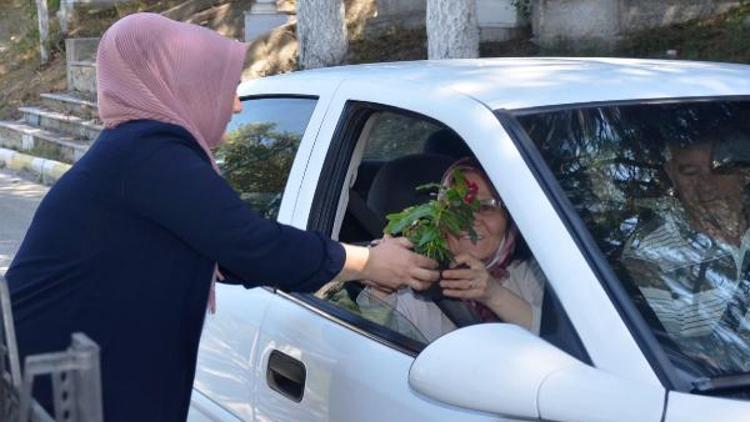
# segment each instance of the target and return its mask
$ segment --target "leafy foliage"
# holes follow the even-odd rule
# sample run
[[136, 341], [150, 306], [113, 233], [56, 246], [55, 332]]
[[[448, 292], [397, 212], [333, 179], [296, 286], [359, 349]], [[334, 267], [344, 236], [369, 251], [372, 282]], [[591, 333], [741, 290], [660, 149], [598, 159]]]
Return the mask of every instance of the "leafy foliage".
[[400, 212], [387, 215], [388, 223], [384, 230], [386, 234], [393, 235], [401, 234], [409, 239], [414, 245], [414, 251], [433, 259], [444, 265], [450, 262], [453, 257], [448, 247], [447, 240], [447, 234], [458, 235], [467, 232], [472, 241], [476, 242], [478, 238], [474, 228], [474, 214], [479, 208], [479, 202], [476, 197], [478, 187], [474, 182], [467, 182], [461, 170], [455, 170], [451, 176], [453, 182], [449, 188], [438, 184], [429, 184], [418, 187], [419, 190], [432, 189], [438, 189], [437, 198], [416, 206], [409, 207]]

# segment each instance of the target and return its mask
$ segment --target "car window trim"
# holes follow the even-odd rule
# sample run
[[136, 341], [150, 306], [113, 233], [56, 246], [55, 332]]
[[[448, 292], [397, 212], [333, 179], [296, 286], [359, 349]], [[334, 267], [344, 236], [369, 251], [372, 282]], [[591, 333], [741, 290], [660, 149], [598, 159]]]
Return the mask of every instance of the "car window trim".
[[521, 116], [574, 109], [630, 105], [650, 105], [677, 102], [732, 101], [749, 100], [750, 96], [717, 97], [690, 97], [679, 100], [635, 100], [573, 104], [569, 105], [518, 110], [496, 110], [495, 114], [515, 145], [573, 240], [576, 244], [647, 360], [664, 387], [668, 390], [688, 393], [692, 390], [691, 380], [681, 376], [647, 323], [634, 304], [609, 263], [603, 254], [552, 172], [547, 165], [538, 149], [516, 117]]
[[717, 95], [715, 96], [688, 96], [684, 97], [652, 98], [617, 100], [611, 100], [573, 103], [528, 107], [524, 108], [508, 109], [503, 108], [496, 110], [496, 112], [501, 110], [510, 114], [515, 117], [519, 117], [528, 115], [562, 111], [586, 109], [602, 107], [642, 105], [660, 105], [684, 103], [690, 102], [695, 103], [722, 101], [750, 101], [750, 95]]
[[315, 95], [299, 94], [251, 94], [238, 97], [242, 103], [249, 100], [276, 99], [301, 99], [319, 101], [320, 97]]
[[[319, 180], [327, 180], [327, 184], [317, 184], [308, 220], [307, 229], [318, 231], [330, 235], [332, 230], [337, 206], [331, 206], [332, 202], [338, 205], [341, 188], [345, 180], [351, 157], [358, 139], [358, 135], [371, 115], [378, 112], [389, 112], [426, 121], [441, 127], [448, 127], [443, 123], [430, 117], [408, 110], [392, 106], [364, 101], [348, 100], [345, 104], [338, 122], [321, 170]], [[345, 153], [348, 160], [344, 163], [336, 161]]]
[[277, 294], [321, 316], [330, 321], [347, 328], [357, 333], [412, 357], [416, 357], [427, 345], [397, 332], [377, 323], [364, 318], [311, 294], [295, 293], [288, 293], [277, 289]]
[[398, 351], [410, 357], [415, 358], [427, 345], [399, 333], [328, 302], [311, 294], [285, 292], [277, 288], [268, 286], [261, 286], [267, 291], [292, 302], [334, 323], [342, 326], [354, 332]]

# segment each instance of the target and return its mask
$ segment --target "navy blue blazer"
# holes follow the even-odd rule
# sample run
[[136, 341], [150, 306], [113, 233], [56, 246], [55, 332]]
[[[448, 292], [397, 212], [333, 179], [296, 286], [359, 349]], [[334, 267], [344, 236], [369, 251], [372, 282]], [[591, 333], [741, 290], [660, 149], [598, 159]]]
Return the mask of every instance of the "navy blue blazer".
[[[6, 275], [10, 287], [20, 349], [22, 356], [65, 349], [73, 332], [83, 331], [100, 345], [105, 421], [174, 421], [186, 419], [212, 272], [216, 261], [248, 288], [268, 284], [292, 291], [314, 291], [342, 270], [345, 254], [341, 245], [325, 237], [266, 220], [252, 212], [225, 181], [213, 169], [206, 154], [188, 132], [179, 126], [141, 119], [104, 131], [88, 152], [50, 190], [41, 203], [21, 246]], [[49, 385], [34, 393], [49, 406]]]

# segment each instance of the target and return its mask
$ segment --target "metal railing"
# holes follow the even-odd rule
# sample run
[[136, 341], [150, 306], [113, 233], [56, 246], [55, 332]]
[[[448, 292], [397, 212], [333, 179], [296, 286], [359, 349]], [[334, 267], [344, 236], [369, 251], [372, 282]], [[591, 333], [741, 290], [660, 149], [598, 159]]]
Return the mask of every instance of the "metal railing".
[[[0, 274], [0, 305], [2, 321], [0, 325], [0, 420], [14, 422], [103, 422], [103, 415], [101, 393], [101, 381], [98, 345], [83, 333], [73, 333], [70, 346], [66, 351], [26, 356], [22, 373], [20, 363], [20, 357], [17, 346], [10, 297], [6, 280]], [[32, 398], [33, 382], [41, 376], [50, 376], [52, 381], [52, 393], [55, 415], [51, 415]]]

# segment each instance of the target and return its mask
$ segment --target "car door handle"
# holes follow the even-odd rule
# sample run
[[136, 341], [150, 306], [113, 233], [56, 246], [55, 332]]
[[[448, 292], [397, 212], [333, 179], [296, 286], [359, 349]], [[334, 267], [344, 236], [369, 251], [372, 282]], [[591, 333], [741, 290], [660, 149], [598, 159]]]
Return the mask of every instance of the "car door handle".
[[267, 372], [267, 384], [271, 389], [296, 402], [301, 402], [303, 397], [306, 378], [306, 369], [304, 364], [300, 361], [288, 355], [277, 350], [273, 350], [269, 357]]

